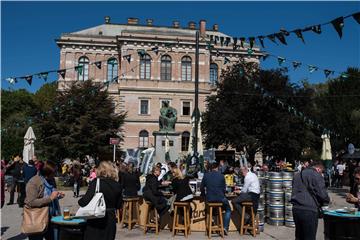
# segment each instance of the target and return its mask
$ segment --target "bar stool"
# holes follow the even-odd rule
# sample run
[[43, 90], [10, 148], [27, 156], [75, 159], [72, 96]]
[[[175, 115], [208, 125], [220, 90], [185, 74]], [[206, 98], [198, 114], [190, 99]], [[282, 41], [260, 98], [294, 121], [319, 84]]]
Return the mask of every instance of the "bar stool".
[[[123, 199], [124, 203], [122, 214], [121, 226], [123, 226], [125, 222], [126, 223], [128, 224], [128, 229], [131, 230], [132, 228], [132, 224], [135, 223], [139, 224], [140, 219], [139, 214], [139, 197], [133, 197], [131, 198], [125, 198]], [[135, 213], [136, 217], [137, 218], [133, 219], [133, 211], [135, 207]], [[126, 217], [127, 214], [127, 219]]]
[[[245, 231], [245, 230], [250, 229], [248, 230], [252, 231], [252, 234], [255, 238], [256, 234], [257, 230], [256, 231], [255, 216], [254, 211], [253, 202], [243, 202], [241, 203], [242, 207], [242, 212], [240, 230], [240, 235], [243, 235]], [[244, 220], [245, 222], [245, 214], [247, 209], [251, 210], [250, 211], [251, 217], [251, 223], [245, 225]]]
[[[222, 238], [224, 237], [224, 230], [222, 214], [222, 209], [223, 203], [219, 202], [214, 202], [210, 203], [206, 203], [206, 223], [205, 221], [206, 227], [206, 233], [208, 236], [208, 238], [212, 238], [211, 237], [212, 232], [217, 231], [219, 231]], [[217, 209], [218, 211], [218, 213], [215, 225], [213, 225], [213, 211]]]
[[[151, 202], [147, 201], [146, 202], [146, 216], [144, 228], [144, 234], [146, 234], [147, 230], [150, 228], [155, 228], [155, 232], [157, 236], [159, 232], [159, 218], [158, 213], [156, 209], [152, 204]], [[152, 214], [154, 215], [153, 218], [151, 218]], [[151, 222], [152, 221], [154, 222]]]
[[[190, 225], [190, 202], [174, 202], [174, 211], [173, 226], [172, 230], [173, 234], [174, 237], [176, 235], [177, 231], [182, 230], [183, 230], [186, 238], [188, 237], [188, 233], [189, 235], [191, 230]], [[180, 210], [182, 209], [184, 213], [183, 220], [183, 224], [180, 224], [179, 222], [180, 214]]]
[[117, 223], [121, 223], [121, 222], [122, 216], [121, 218], [122, 209], [116, 209], [116, 215]]

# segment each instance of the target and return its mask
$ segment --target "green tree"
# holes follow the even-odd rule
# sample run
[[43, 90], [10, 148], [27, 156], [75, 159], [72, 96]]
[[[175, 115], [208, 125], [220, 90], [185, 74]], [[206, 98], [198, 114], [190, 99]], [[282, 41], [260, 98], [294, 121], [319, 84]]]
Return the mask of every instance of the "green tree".
[[34, 102], [39, 110], [43, 112], [45, 112], [49, 111], [52, 107], [54, 105], [57, 94], [57, 82], [55, 81], [56, 82], [48, 83], [44, 84], [34, 95]]
[[109, 137], [119, 137], [123, 140], [121, 128], [127, 113], [114, 113], [115, 107], [107, 91], [104, 91], [102, 86], [89, 80], [84, 82], [78, 82], [74, 84], [68, 89], [63, 92], [59, 92], [53, 107], [47, 114], [43, 114], [38, 126], [40, 133], [40, 137], [42, 144], [43, 155], [50, 159], [53, 159], [58, 161], [66, 157], [83, 159], [87, 154], [97, 159], [107, 152], [111, 152], [111, 147], [109, 144]]
[[300, 156], [303, 148], [313, 146], [318, 139], [303, 121], [301, 118], [288, 110], [279, 106], [278, 100], [293, 107], [298, 110], [297, 115], [300, 112], [310, 112], [312, 108], [309, 96], [314, 93], [310, 89], [300, 88], [289, 83], [289, 79], [285, 74], [284, 70], [273, 70], [265, 71], [259, 69], [257, 64], [241, 62], [228, 69], [222, 74], [221, 81], [218, 85], [218, 90], [216, 95], [210, 96], [207, 100], [208, 107], [203, 116], [204, 119], [202, 129], [205, 136], [205, 143], [207, 147], [223, 145], [241, 150], [245, 147], [252, 161], [256, 152], [261, 151], [266, 154], [281, 158], [285, 157], [289, 160]]

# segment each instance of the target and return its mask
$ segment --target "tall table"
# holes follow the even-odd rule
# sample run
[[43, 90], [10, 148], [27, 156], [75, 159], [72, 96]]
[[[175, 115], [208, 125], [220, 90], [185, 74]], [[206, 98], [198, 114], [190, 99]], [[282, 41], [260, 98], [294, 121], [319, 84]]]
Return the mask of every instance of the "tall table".
[[341, 213], [334, 210], [324, 212], [324, 240], [360, 240], [360, 212], [355, 213], [357, 214]]
[[[81, 234], [81, 239], [84, 239], [84, 232], [86, 225], [86, 220], [79, 218], [72, 218], [68, 220], [64, 220], [62, 216], [56, 216], [51, 218], [51, 222], [54, 228], [54, 239], [57, 240], [61, 240], [61, 231], [66, 231], [66, 230], [74, 232], [77, 232]], [[71, 239], [76, 239], [72, 235]]]

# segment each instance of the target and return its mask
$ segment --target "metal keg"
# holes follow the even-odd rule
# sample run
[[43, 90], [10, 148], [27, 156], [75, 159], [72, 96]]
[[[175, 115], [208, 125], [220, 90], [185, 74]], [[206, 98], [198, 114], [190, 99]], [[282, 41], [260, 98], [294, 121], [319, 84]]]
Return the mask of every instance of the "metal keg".
[[284, 206], [284, 193], [282, 192], [269, 192], [269, 202], [270, 206]]
[[282, 190], [283, 184], [282, 173], [280, 172], [270, 172], [268, 173], [269, 179], [267, 186], [267, 190], [270, 192], [275, 192], [273, 191], [281, 192]]
[[292, 182], [294, 173], [292, 172], [282, 172], [283, 186], [283, 188], [288, 189], [292, 189]]
[[291, 196], [292, 192], [290, 191], [285, 191], [285, 206], [292, 206], [292, 205], [290, 201], [291, 201]]
[[284, 225], [284, 206], [270, 206], [269, 209], [270, 214], [268, 218], [268, 222], [270, 225], [281, 226], [279, 225]]
[[285, 209], [285, 225], [289, 227], [295, 227], [294, 218], [293, 220], [292, 206], [286, 206]]

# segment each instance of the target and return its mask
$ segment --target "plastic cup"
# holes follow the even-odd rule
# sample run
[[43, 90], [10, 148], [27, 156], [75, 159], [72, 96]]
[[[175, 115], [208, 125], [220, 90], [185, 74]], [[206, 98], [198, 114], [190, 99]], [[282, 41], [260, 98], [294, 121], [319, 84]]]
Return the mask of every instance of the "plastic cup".
[[63, 213], [63, 219], [65, 220], [69, 220], [70, 218], [70, 210], [68, 208], [64, 208]]

